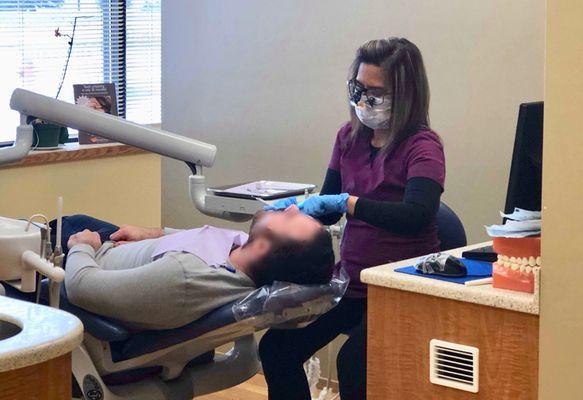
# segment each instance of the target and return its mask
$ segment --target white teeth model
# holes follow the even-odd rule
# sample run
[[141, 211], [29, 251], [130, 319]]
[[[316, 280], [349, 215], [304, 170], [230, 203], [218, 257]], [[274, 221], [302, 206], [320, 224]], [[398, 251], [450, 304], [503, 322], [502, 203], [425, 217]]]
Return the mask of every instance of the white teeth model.
[[532, 273], [535, 267], [540, 267], [541, 261], [541, 257], [510, 257], [503, 255], [497, 255], [497, 264], [502, 267], [511, 269], [514, 271], [518, 271], [526, 273]]

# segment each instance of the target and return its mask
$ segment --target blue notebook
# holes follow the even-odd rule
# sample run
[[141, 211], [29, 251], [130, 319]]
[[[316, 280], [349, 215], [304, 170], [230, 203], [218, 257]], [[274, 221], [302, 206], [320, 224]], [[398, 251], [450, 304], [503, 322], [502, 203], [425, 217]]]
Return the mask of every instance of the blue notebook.
[[414, 266], [405, 267], [394, 269], [397, 272], [432, 279], [450, 282], [454, 283], [463, 284], [468, 281], [486, 278], [492, 276], [492, 263], [481, 261], [465, 259], [466, 258], [459, 258], [467, 268], [468, 275], [463, 277], [445, 277], [436, 275], [424, 274], [416, 270]]

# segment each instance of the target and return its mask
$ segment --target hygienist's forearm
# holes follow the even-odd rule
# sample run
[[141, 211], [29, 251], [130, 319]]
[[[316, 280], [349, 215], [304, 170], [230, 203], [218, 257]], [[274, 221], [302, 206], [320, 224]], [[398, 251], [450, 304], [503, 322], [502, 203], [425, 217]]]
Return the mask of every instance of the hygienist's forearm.
[[350, 196], [347, 202], [347, 213], [355, 218], [377, 227], [396, 234], [413, 235], [418, 233], [433, 221], [439, 208], [442, 189], [438, 183], [428, 178], [411, 178], [407, 183], [405, 190], [403, 202], [380, 201]]
[[350, 196], [347, 201], [347, 214], [351, 216], [354, 216], [355, 212], [356, 204], [358, 202], [359, 198], [355, 196]]
[[[341, 193], [342, 185], [340, 172], [329, 168], [328, 169], [319, 195], [339, 194]], [[334, 213], [332, 214], [324, 215], [316, 218], [324, 225], [334, 225], [344, 216], [340, 213]]]

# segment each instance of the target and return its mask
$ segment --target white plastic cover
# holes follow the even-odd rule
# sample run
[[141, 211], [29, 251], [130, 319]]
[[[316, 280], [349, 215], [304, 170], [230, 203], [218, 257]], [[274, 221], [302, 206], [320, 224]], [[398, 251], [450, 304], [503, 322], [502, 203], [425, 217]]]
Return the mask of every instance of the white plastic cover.
[[320, 285], [302, 285], [277, 281], [270, 285], [259, 288], [233, 305], [233, 313], [237, 321], [253, 318], [253, 324], [257, 330], [270, 327], [283, 328], [296, 328], [306, 326], [337, 305], [347, 289], [349, 278], [347, 273], [342, 270], [339, 274], [333, 277], [328, 284]]

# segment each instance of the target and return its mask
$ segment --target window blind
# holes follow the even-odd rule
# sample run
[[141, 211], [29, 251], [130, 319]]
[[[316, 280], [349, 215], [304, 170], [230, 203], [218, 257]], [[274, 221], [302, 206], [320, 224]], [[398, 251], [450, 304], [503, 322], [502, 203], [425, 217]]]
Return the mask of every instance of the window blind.
[[[54, 97], [59, 93], [58, 98], [73, 103], [73, 84], [115, 83], [118, 101], [118, 114], [138, 123], [160, 123], [160, 65], [161, 51], [160, 12], [161, 0], [0, 0], [0, 53], [2, 77], [0, 81], [0, 143], [13, 141], [19, 120], [19, 115], [8, 107], [13, 88], [20, 87]], [[66, 75], [59, 92], [59, 86], [66, 68]]]
[[132, 1], [127, 1], [126, 14], [126, 35], [127, 41], [126, 46], [127, 104], [127, 119], [140, 123], [159, 123], [161, 119], [161, 0]]

